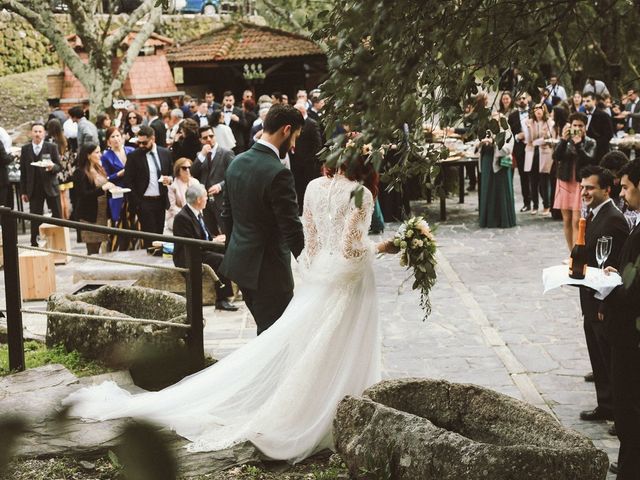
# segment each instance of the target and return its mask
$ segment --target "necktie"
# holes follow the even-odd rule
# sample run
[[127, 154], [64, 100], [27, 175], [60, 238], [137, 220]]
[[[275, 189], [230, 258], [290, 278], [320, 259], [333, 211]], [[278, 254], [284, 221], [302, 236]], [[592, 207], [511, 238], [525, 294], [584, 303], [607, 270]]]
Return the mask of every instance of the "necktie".
[[150, 154], [151, 156], [155, 165], [156, 165], [157, 173], [157, 178], [160, 178], [161, 174], [161, 170], [159, 162], [155, 153], [152, 149], [150, 152]]
[[38, 156], [40, 152], [41, 148], [41, 145], [34, 145], [34, 152], [35, 156]]
[[590, 224], [594, 217], [594, 215], [593, 210], [590, 210], [586, 220], [587, 220], [587, 224]]
[[202, 214], [199, 214], [197, 218], [203, 232], [205, 236], [205, 240], [210, 240], [210, 236], [205, 224], [204, 221]]

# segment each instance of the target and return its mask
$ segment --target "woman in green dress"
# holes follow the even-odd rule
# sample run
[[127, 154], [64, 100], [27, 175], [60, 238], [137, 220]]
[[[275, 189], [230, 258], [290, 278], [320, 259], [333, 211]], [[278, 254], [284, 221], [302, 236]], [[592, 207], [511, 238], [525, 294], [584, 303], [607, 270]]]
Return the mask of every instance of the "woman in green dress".
[[[486, 131], [484, 138], [481, 138], [478, 147], [480, 151], [479, 167], [480, 171], [479, 211], [479, 223], [481, 228], [508, 228], [516, 226], [516, 219], [512, 178], [511, 156], [514, 140], [510, 130], [506, 129], [499, 133], [504, 133], [504, 142], [501, 134], [495, 135], [489, 130]], [[492, 117], [499, 122], [503, 116], [497, 113]]]

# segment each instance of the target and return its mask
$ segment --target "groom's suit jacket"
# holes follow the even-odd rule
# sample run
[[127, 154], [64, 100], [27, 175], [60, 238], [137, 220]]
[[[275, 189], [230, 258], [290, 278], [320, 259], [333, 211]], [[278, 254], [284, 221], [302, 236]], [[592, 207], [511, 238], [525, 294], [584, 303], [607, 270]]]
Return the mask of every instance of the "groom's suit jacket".
[[237, 156], [226, 171], [222, 214], [228, 245], [220, 271], [224, 276], [234, 281], [242, 288], [264, 291], [285, 292], [293, 290], [293, 279], [291, 269], [291, 252], [297, 258], [304, 246], [304, 235], [299, 216], [293, 177], [289, 169], [283, 166], [278, 157], [269, 147], [256, 142], [251, 149]]

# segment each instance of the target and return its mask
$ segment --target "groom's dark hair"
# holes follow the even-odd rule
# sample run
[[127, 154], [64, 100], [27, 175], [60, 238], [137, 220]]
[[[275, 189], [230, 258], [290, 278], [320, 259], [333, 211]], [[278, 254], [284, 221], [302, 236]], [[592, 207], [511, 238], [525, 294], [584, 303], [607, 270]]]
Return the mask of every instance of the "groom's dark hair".
[[291, 125], [292, 131], [295, 131], [302, 128], [304, 124], [304, 119], [301, 113], [297, 109], [290, 105], [286, 104], [274, 104], [269, 110], [266, 116], [263, 124], [264, 132], [270, 134], [274, 133], [284, 126]]

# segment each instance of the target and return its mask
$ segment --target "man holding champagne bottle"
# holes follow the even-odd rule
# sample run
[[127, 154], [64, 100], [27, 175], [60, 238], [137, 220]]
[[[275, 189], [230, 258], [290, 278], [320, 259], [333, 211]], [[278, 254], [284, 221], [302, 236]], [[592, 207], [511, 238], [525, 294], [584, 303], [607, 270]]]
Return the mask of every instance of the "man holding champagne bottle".
[[[610, 193], [614, 180], [613, 174], [600, 166], [588, 166], [580, 171], [582, 199], [588, 210], [585, 235], [577, 241], [585, 246], [580, 251], [585, 258], [573, 260], [572, 265], [583, 264], [592, 267], [612, 266], [618, 269], [618, 262], [621, 249], [629, 233], [628, 225], [623, 214], [619, 211], [610, 198]], [[581, 412], [579, 417], [584, 420], [613, 420], [614, 416], [610, 369], [611, 365], [611, 347], [605, 331], [605, 327], [601, 311], [603, 307], [602, 302], [594, 298], [595, 290], [585, 287], [580, 287], [580, 303], [583, 316], [586, 341], [596, 389], [597, 405], [595, 409]], [[597, 243], [604, 243], [610, 239], [610, 252], [606, 258], [597, 257]]]
[[[624, 273], [625, 284], [614, 289], [605, 300], [605, 321], [611, 345], [612, 373], [615, 424], [620, 443], [618, 462], [618, 480], [640, 479], [640, 332], [637, 327], [637, 320], [640, 315], [640, 270], [639, 266], [640, 248], [640, 222], [636, 218], [636, 223], [622, 248], [619, 261], [620, 271]], [[621, 195], [631, 210], [640, 211], [640, 159], [636, 159], [624, 166], [620, 172], [622, 189]], [[606, 272], [616, 272], [615, 267], [607, 267]]]

